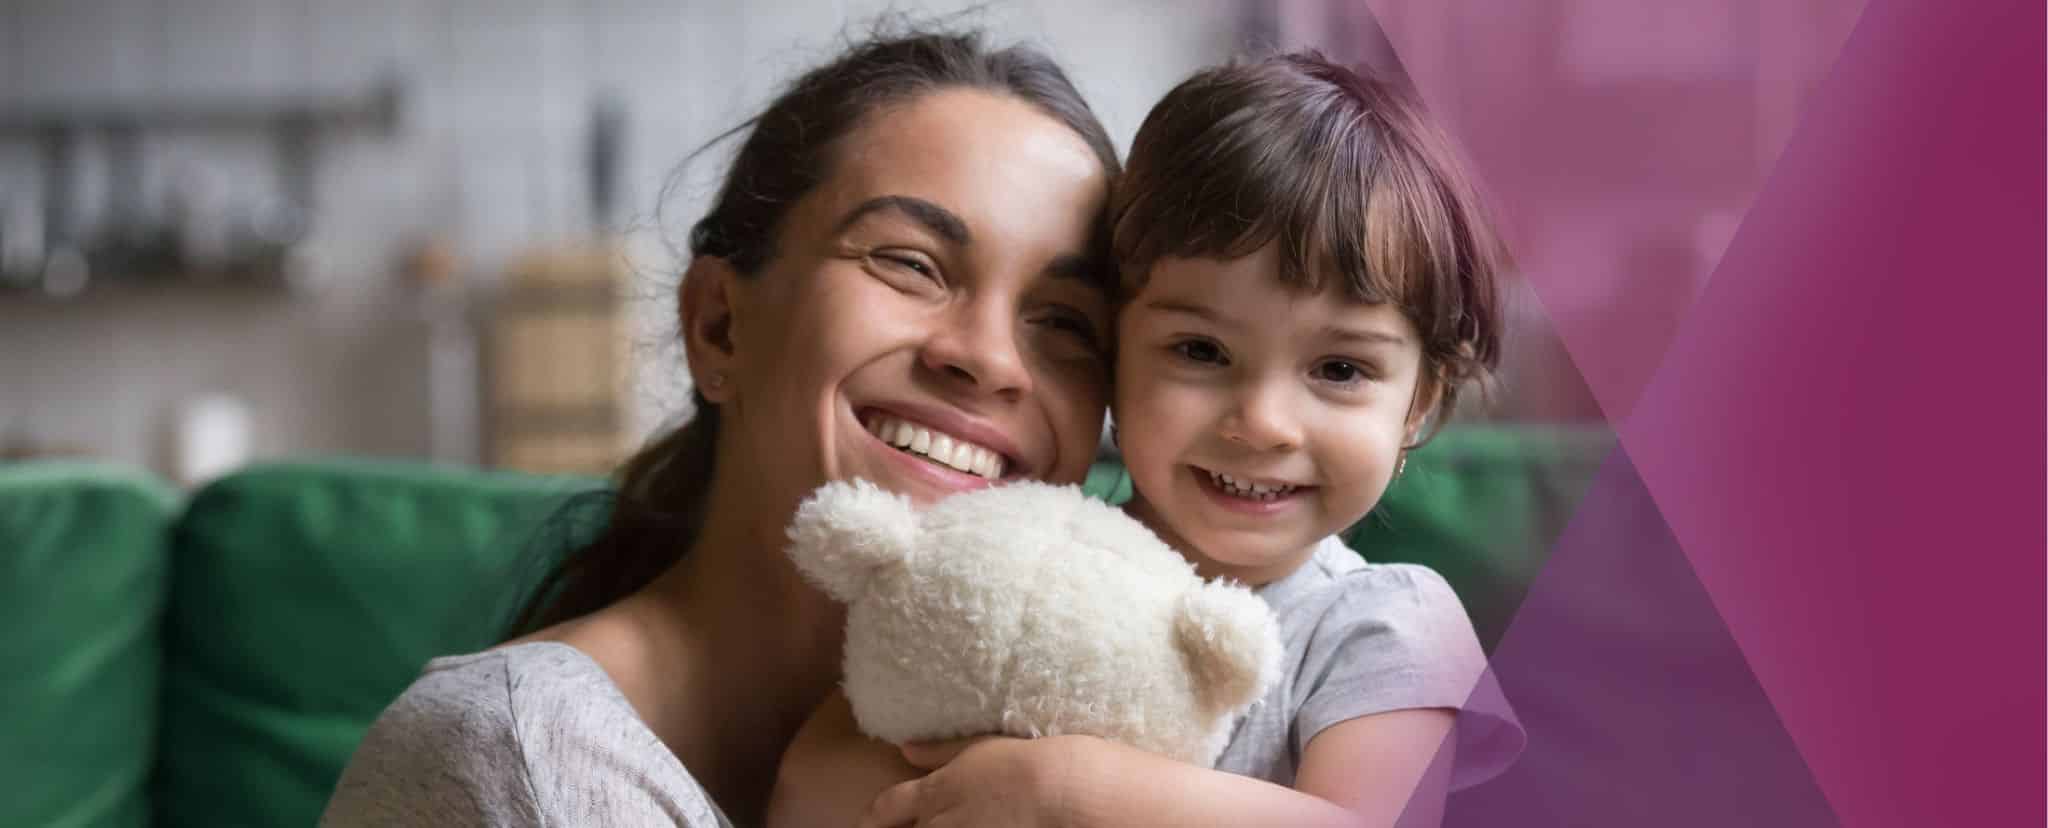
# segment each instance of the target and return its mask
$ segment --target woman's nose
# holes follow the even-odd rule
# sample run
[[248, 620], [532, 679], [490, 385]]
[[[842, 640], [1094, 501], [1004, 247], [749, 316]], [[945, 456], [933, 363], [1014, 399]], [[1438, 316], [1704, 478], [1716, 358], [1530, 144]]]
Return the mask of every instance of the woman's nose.
[[1015, 309], [998, 300], [964, 303], [941, 319], [922, 349], [921, 360], [929, 368], [951, 381], [972, 387], [979, 392], [1012, 399], [1021, 397], [1031, 388], [1031, 376], [1018, 348]]
[[1251, 382], [1239, 389], [1235, 405], [1221, 423], [1222, 436], [1258, 451], [1278, 451], [1299, 448], [1303, 442], [1302, 427], [1286, 389], [1277, 387], [1277, 383]]

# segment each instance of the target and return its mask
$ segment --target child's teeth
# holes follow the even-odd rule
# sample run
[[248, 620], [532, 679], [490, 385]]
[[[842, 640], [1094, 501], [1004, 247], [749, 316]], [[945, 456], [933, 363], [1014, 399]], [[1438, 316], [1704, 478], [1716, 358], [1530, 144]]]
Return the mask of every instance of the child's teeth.
[[1294, 490], [1294, 486], [1286, 484], [1266, 484], [1239, 480], [1227, 474], [1212, 471], [1207, 473], [1218, 486], [1234, 496], [1263, 501], [1271, 501]]

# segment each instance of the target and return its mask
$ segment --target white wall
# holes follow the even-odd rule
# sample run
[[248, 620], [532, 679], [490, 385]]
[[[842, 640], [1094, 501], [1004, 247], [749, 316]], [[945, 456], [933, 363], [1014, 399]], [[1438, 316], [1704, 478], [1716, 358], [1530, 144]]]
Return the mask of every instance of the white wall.
[[[158, 292], [53, 305], [0, 296], [0, 443], [12, 435], [82, 445], [116, 461], [154, 462], [168, 410], [191, 392], [226, 390], [251, 404], [258, 457], [311, 452], [428, 455], [425, 325], [392, 274], [407, 247], [431, 236], [451, 240], [472, 279], [485, 283], [519, 250], [580, 239], [588, 226], [582, 162], [590, 102], [603, 89], [625, 101], [629, 115], [622, 203], [636, 219], [648, 220], [665, 176], [690, 149], [744, 117], [790, 74], [829, 55], [845, 27], [886, 9], [944, 12], [967, 4], [815, 0], [748, 2], [386, 0], [13, 0], [0, 7], [0, 106], [198, 96], [265, 96], [362, 90], [388, 70], [407, 79], [401, 134], [388, 139], [353, 138], [326, 145], [316, 174], [318, 225], [308, 248], [319, 289], [283, 297]], [[1035, 40], [1064, 62], [1122, 146], [1153, 101], [1188, 71], [1229, 54], [1240, 27], [1237, 0], [1046, 0], [990, 4], [977, 18], [1004, 37]], [[273, 191], [271, 152], [263, 138], [150, 138], [143, 192], [153, 198], [183, 164], [204, 163], [246, 198]], [[659, 347], [664, 309], [651, 297], [639, 315], [649, 381], [637, 428], [649, 429], [680, 400], [677, 355]], [[41, 173], [32, 143], [0, 136], [0, 196], [40, 192]], [[635, 263], [656, 277], [671, 270], [652, 227], [632, 234]], [[701, 174], [667, 215], [672, 233], [688, 225], [704, 196]], [[78, 208], [89, 216], [105, 208], [104, 190], [88, 187]]]

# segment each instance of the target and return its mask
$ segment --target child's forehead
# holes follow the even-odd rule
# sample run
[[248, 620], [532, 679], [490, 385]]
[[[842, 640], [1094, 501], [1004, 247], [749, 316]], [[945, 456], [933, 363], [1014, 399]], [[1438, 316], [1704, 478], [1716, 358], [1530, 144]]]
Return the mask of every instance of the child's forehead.
[[1269, 243], [1247, 254], [1236, 256], [1165, 256], [1145, 267], [1124, 271], [1123, 297], [1127, 300], [1182, 294], [1206, 294], [1288, 301], [1292, 303], [1328, 300], [1337, 304], [1364, 308], [1384, 305], [1349, 288], [1355, 280], [1323, 270], [1310, 280], [1289, 280], [1277, 244]]

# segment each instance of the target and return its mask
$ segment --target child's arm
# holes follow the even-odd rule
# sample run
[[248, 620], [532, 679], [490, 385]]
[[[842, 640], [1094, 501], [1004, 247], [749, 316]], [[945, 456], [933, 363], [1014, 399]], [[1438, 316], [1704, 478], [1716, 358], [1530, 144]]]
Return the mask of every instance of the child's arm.
[[1375, 714], [1331, 726], [1315, 737], [1304, 753], [1295, 790], [1261, 780], [1183, 763], [1116, 743], [1089, 737], [1055, 737], [1037, 740], [992, 739], [905, 750], [912, 762], [937, 769], [926, 777], [895, 785], [878, 798], [861, 823], [862, 828], [918, 824], [944, 815], [963, 824], [1114, 826], [1137, 825], [1212, 826], [1279, 825], [1343, 828], [1392, 826], [1406, 808], [1420, 809], [1404, 825], [1432, 825], [1440, 818], [1450, 757], [1437, 755], [1454, 720], [1451, 710], [1417, 709]]
[[844, 693], [835, 690], [803, 726], [782, 757], [766, 817], [767, 828], [812, 828], [854, 825], [880, 792], [895, 784], [922, 776], [924, 772], [906, 763], [897, 747], [871, 738], [860, 732]]
[[1455, 742], [1450, 737], [1456, 715], [1452, 710], [1438, 708], [1391, 711], [1350, 720], [1327, 727], [1309, 741], [1296, 774], [1295, 789], [1342, 806], [1358, 819], [1352, 824], [1392, 826], [1398, 818], [1404, 826], [1439, 826], [1453, 768]]

